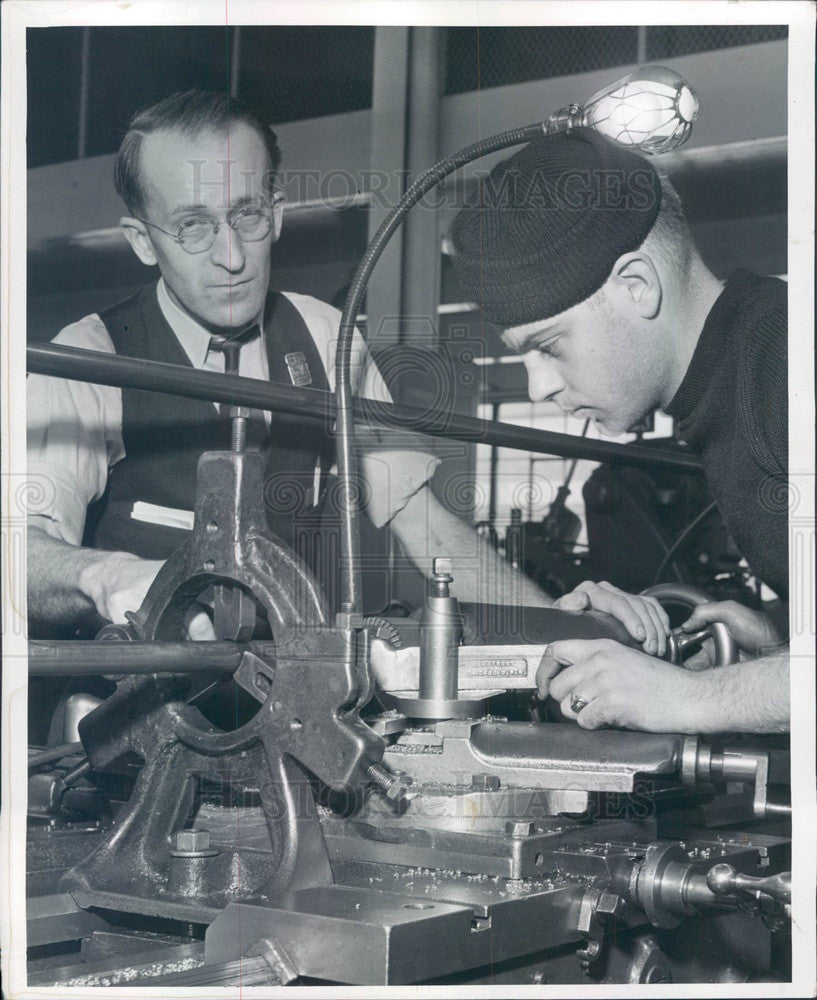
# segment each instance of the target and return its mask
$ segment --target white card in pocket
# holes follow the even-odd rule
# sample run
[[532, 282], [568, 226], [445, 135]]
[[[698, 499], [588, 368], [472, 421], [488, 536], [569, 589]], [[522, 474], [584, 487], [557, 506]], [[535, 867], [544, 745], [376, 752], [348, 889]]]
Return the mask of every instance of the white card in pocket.
[[194, 511], [165, 507], [142, 501], [135, 501], [131, 514], [132, 519], [144, 522], [192, 531], [194, 523]]

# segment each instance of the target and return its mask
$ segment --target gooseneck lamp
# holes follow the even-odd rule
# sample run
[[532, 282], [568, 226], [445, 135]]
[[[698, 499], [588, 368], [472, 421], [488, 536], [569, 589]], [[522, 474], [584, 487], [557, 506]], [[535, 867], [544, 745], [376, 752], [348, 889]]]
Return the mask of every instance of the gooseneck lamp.
[[537, 138], [579, 127], [589, 127], [616, 141], [648, 154], [663, 153], [684, 143], [689, 137], [698, 112], [697, 96], [685, 80], [672, 70], [661, 66], [645, 66], [620, 79], [593, 95], [583, 107], [572, 105], [553, 114], [545, 121], [510, 130], [479, 141], [441, 160], [418, 177], [386, 218], [368, 246], [351, 283], [341, 318], [336, 354], [337, 462], [341, 504], [341, 550], [342, 612], [352, 614], [361, 612], [359, 533], [357, 514], [357, 487], [351, 383], [351, 359], [354, 327], [371, 274], [386, 245], [413, 206], [432, 188], [460, 167], [490, 153], [527, 143]]

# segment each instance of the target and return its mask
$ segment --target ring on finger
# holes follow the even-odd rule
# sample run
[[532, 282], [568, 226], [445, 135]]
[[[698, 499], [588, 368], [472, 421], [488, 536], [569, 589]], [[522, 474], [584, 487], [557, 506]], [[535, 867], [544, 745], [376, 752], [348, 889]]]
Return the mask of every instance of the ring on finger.
[[573, 712], [578, 714], [587, 706], [588, 702], [587, 700], [581, 697], [575, 692], [571, 694], [570, 701], [570, 706]]

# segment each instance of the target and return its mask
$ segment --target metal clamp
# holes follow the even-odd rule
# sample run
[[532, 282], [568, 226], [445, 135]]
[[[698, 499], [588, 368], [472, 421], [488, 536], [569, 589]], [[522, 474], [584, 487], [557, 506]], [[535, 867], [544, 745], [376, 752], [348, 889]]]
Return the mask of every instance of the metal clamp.
[[700, 742], [698, 737], [692, 736], [685, 739], [681, 757], [681, 777], [684, 784], [690, 786], [705, 783], [733, 781], [752, 782], [754, 788], [753, 811], [756, 817], [765, 818], [771, 815], [791, 815], [791, 806], [768, 802], [769, 754], [764, 751], [739, 751], [726, 749], [721, 753], [713, 753], [711, 746]]
[[581, 901], [577, 929], [586, 940], [586, 944], [576, 952], [583, 971], [588, 974], [592, 965], [598, 960], [602, 952], [604, 935], [610, 930], [609, 925], [622, 914], [626, 904], [619, 895], [604, 890], [590, 889], [585, 892]]

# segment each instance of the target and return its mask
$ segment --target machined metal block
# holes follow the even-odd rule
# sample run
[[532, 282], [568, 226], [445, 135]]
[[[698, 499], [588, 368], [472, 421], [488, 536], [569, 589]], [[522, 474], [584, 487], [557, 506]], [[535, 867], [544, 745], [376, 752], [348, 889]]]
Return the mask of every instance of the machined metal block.
[[533, 949], [554, 947], [579, 939], [574, 920], [582, 890], [578, 885], [498, 882], [490, 899], [484, 895], [472, 903], [447, 902], [431, 891], [414, 891], [405, 883], [399, 886], [405, 893], [388, 891], [388, 880], [377, 890], [338, 885], [292, 893], [268, 906], [247, 902], [230, 905], [207, 930], [205, 952], [207, 962], [222, 963], [249, 951], [256, 941], [269, 937], [283, 947], [301, 976], [359, 985], [415, 983], [523, 955]]
[[611, 730], [585, 731], [572, 724], [544, 724], [487, 720], [453, 720], [438, 723], [433, 730], [406, 731], [386, 749], [384, 760], [393, 770], [405, 772], [416, 783], [470, 785], [474, 774], [489, 773], [503, 786], [561, 790], [633, 793], [641, 776], [672, 778], [679, 772], [683, 736]]

